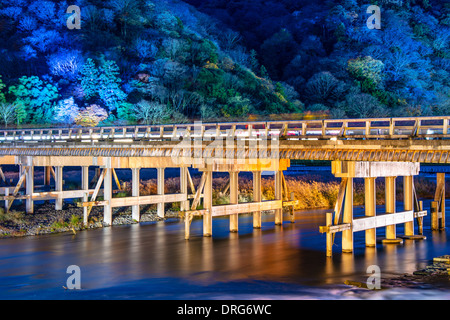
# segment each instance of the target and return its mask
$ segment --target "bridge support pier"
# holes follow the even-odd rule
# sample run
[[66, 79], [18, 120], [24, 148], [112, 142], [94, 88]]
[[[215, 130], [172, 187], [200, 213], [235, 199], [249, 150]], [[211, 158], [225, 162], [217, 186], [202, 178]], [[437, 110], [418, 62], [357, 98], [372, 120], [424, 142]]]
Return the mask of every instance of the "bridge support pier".
[[209, 171], [204, 171], [205, 177], [205, 182], [203, 192], [203, 208], [206, 210], [203, 215], [203, 236], [207, 237], [211, 237], [212, 235], [212, 190], [213, 192], [212, 186], [213, 172], [208, 170]]
[[[87, 202], [88, 201], [89, 187], [89, 167], [87, 166], [82, 166], [81, 169], [81, 187], [83, 191], [85, 191], [82, 198], [83, 202]], [[88, 225], [88, 207], [83, 207], [83, 221], [84, 225]]]
[[[282, 195], [283, 190], [282, 181], [282, 176], [283, 172], [281, 170], [277, 170], [276, 172], [275, 170], [275, 200], [283, 200]], [[282, 225], [283, 221], [283, 210], [284, 209], [280, 208], [279, 209], [275, 209], [275, 225]]]
[[26, 213], [31, 214], [34, 212], [34, 203], [32, 197], [34, 190], [34, 167], [32, 164], [32, 160], [27, 157], [28, 162], [28, 169], [26, 175], [26, 182], [27, 180], [26, 189], [26, 193], [27, 197], [26, 202]]
[[[230, 179], [230, 204], [238, 204], [238, 197], [239, 191], [238, 180], [238, 176], [239, 172], [237, 171], [231, 171], [230, 173], [229, 171]], [[231, 214], [229, 220], [230, 218], [230, 232], [238, 232], [238, 214]]]
[[[62, 192], [63, 190], [63, 167], [61, 166], [56, 166], [55, 169], [55, 191], [58, 192]], [[55, 201], [55, 210], [62, 210], [63, 206], [63, 200], [61, 196], [59, 195], [58, 195]]]
[[[405, 239], [420, 240], [425, 237], [414, 235], [414, 219], [425, 216], [426, 212], [414, 207], [414, 197], [413, 176], [418, 175], [420, 167], [418, 163], [382, 162], [347, 161], [332, 161], [332, 171], [335, 176], [342, 179], [334, 214], [334, 225], [332, 215], [327, 213], [326, 226], [320, 227], [320, 233], [327, 233], [327, 257], [332, 255], [332, 246], [334, 239], [334, 233], [342, 232], [342, 252], [353, 252], [353, 232], [366, 231], [366, 246], [371, 247], [376, 246], [376, 227], [386, 227], [386, 238], [381, 241], [385, 244], [397, 244], [402, 243], [402, 239], [396, 236], [396, 224], [405, 224]], [[353, 218], [353, 178], [365, 178], [365, 217], [359, 218]], [[385, 198], [386, 214], [376, 216], [376, 198], [375, 179], [379, 177], [385, 177]], [[396, 212], [396, 192], [395, 183], [397, 175], [404, 176], [405, 202], [405, 212]], [[342, 224], [339, 219], [343, 209], [343, 218]]]
[[[262, 198], [261, 174], [261, 171], [253, 171], [253, 202], [261, 202]], [[262, 228], [261, 227], [261, 211], [257, 210], [253, 212], [253, 228], [258, 229]]]
[[[185, 195], [187, 199], [188, 197], [188, 168], [186, 167], [180, 167], [180, 190], [181, 194]], [[185, 211], [189, 210], [189, 200], [186, 200], [180, 202], [180, 209], [181, 211]]]
[[[140, 181], [140, 168], [131, 168], [132, 172], [132, 197], [139, 197]], [[139, 222], [140, 220], [140, 208], [139, 204], [136, 204], [132, 206], [132, 219], [135, 221]]]
[[[349, 178], [346, 185], [344, 205], [343, 222], [345, 224], [351, 224], [353, 220], [353, 178]], [[342, 252], [347, 253], [353, 253], [353, 232], [351, 229], [343, 230], [342, 237]]]
[[[376, 177], [370, 177], [365, 179], [365, 217], [376, 217]], [[365, 232], [366, 247], [376, 247], [376, 228], [369, 228]]]
[[[396, 179], [395, 175], [390, 177], [385, 177], [385, 214], [395, 214], [396, 210]], [[397, 238], [396, 233], [396, 224], [386, 225], [386, 230], [385, 239], [382, 239], [382, 243], [387, 244], [400, 244], [404, 241], [400, 238]]]
[[437, 185], [435, 194], [434, 201], [431, 202], [431, 206], [430, 210], [431, 214], [431, 230], [436, 231], [445, 229], [445, 173], [437, 173], [436, 178], [437, 176]]
[[104, 187], [104, 199], [105, 203], [104, 208], [104, 216], [103, 220], [104, 224], [108, 225], [108, 226], [112, 225], [112, 208], [111, 204], [112, 196], [112, 177], [111, 158], [107, 158], [107, 165], [105, 169], [104, 180], [103, 179]]
[[[165, 193], [165, 189], [164, 191], [165, 185], [165, 169], [163, 168], [157, 168], [157, 194], [160, 195], [164, 195]], [[157, 206], [157, 213], [158, 217], [163, 218], [165, 217], [165, 203], [158, 203]]]
[[45, 166], [44, 169], [44, 186], [48, 186], [50, 185], [51, 175], [52, 167], [50, 166]]

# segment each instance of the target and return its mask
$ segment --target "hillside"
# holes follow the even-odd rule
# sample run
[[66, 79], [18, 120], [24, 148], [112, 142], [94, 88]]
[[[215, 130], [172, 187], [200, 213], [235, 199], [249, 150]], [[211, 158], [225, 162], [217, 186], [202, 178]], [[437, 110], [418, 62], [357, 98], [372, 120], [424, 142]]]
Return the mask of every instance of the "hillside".
[[[260, 61], [266, 68], [271, 78], [291, 85], [300, 95], [300, 99], [310, 111], [321, 112], [335, 118], [348, 117], [411, 116], [450, 115], [450, 2], [442, 0], [379, 0], [370, 2], [357, 0], [338, 1], [334, 0], [322, 1], [290, 0], [267, 1], [247, 0], [187, 0], [201, 11], [221, 21], [241, 33], [248, 48], [256, 51]], [[378, 5], [380, 9], [381, 30], [367, 28], [367, 21], [371, 14], [366, 12], [370, 5]]]
[[260, 66], [255, 53], [245, 47], [241, 35], [217, 20], [197, 11], [194, 7], [177, 0], [158, 1], [130, 0], [80, 0], [69, 2], [81, 8], [81, 29], [69, 29], [66, 25], [71, 14], [65, 13], [70, 4], [65, 1], [37, 0], [3, 0], [0, 5], [0, 118], [5, 125], [83, 125], [186, 122], [200, 119], [205, 121], [265, 118], [282, 113], [300, 114], [303, 106], [293, 88], [281, 82], [272, 81]]

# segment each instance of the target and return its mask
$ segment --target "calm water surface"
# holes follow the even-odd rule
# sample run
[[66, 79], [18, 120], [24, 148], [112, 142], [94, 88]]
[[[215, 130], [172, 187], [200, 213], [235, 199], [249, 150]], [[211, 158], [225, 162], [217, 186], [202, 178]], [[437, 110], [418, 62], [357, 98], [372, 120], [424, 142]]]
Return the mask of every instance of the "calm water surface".
[[[202, 238], [202, 220], [194, 220], [191, 227], [191, 241], [184, 241], [184, 223], [177, 220], [83, 231], [75, 235], [63, 234], [0, 240], [0, 299], [283, 299], [450, 299], [450, 289], [393, 289], [377, 291], [355, 290], [343, 285], [344, 280], [364, 281], [368, 278], [367, 267], [374, 264], [380, 266], [383, 276], [411, 273], [429, 263], [433, 257], [449, 253], [447, 231], [430, 233], [428, 216], [425, 222], [426, 241], [407, 241], [402, 245], [380, 245], [376, 248], [368, 249], [364, 248], [364, 233], [355, 233], [355, 252], [351, 254], [340, 254], [340, 240], [337, 236], [333, 259], [325, 257], [325, 235], [318, 233], [318, 227], [324, 224], [324, 210], [298, 212], [296, 223], [285, 222], [282, 227], [273, 225], [273, 215], [263, 216], [262, 230], [252, 230], [252, 216], [241, 216], [239, 222], [239, 234], [228, 233], [228, 218], [213, 219], [213, 238]], [[81, 290], [66, 290], [67, 267], [71, 265], [78, 265], [81, 270]], [[382, 235], [383, 230], [379, 229], [378, 237]]]

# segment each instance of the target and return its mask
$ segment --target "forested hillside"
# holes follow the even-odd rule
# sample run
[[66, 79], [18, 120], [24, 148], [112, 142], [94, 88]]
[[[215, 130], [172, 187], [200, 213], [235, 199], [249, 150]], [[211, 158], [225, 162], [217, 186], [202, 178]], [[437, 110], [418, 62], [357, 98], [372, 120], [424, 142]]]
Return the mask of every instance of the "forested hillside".
[[[5, 125], [89, 125], [186, 122], [196, 120], [211, 121], [316, 117], [360, 117], [446, 115], [450, 114], [450, 6], [448, 2], [433, 0], [385, 0], [368, 3], [354, 0], [328, 1], [282, 0], [278, 1], [236, 0], [166, 0], [162, 1], [126, 0], [79, 0], [70, 2], [46, 0], [3, 0], [0, 5], [0, 121]], [[370, 15], [366, 11], [369, 5], [378, 5], [381, 9], [381, 29], [368, 29], [366, 22]], [[81, 29], [68, 29], [66, 20], [72, 15], [66, 11], [70, 4], [81, 7]]]
[[260, 67], [255, 55], [244, 47], [237, 33], [185, 3], [177, 0], [161, 1], [127, 0], [86, 0], [74, 1], [81, 9], [81, 28], [72, 30], [67, 27], [67, 19], [72, 15], [65, 12], [70, 3], [63, 1], [37, 0], [2, 0], [0, 12], [0, 76], [0, 99], [3, 123], [30, 124], [38, 125], [53, 123], [89, 125], [102, 124], [186, 122], [194, 120], [239, 119], [283, 113], [300, 113], [303, 107], [292, 88], [255, 73]]
[[[201, 11], [235, 28], [243, 37], [249, 49], [257, 50], [259, 61], [264, 65], [272, 79], [285, 82], [294, 87], [309, 110], [326, 112], [335, 117], [409, 116], [422, 115], [448, 115], [450, 111], [450, 2], [442, 0], [385, 0], [371, 1], [343, 0], [316, 1], [296, 0], [262, 1], [251, 0], [187, 0]], [[370, 16], [366, 11], [370, 5], [378, 5], [381, 10], [381, 30], [369, 29], [366, 22]]]

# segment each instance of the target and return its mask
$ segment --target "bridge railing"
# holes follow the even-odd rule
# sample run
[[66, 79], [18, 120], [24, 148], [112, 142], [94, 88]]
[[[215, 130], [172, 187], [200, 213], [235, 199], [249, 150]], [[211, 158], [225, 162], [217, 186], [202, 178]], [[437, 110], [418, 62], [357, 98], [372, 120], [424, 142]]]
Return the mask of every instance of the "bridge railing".
[[272, 138], [297, 139], [367, 139], [444, 138], [450, 138], [449, 129], [449, 123], [450, 117], [440, 117], [391, 118], [320, 120], [282, 121], [271, 121], [223, 123], [206, 123], [163, 125], [100, 127], [79, 128], [81, 127], [63, 128], [0, 130], [0, 143], [25, 142], [59, 142], [82, 141], [90, 142], [119, 140], [123, 142], [145, 140], [162, 140], [179, 139], [184, 136], [188, 135], [192, 138], [197, 139], [210, 140], [219, 138], [235, 137], [253, 139], [268, 139]]

